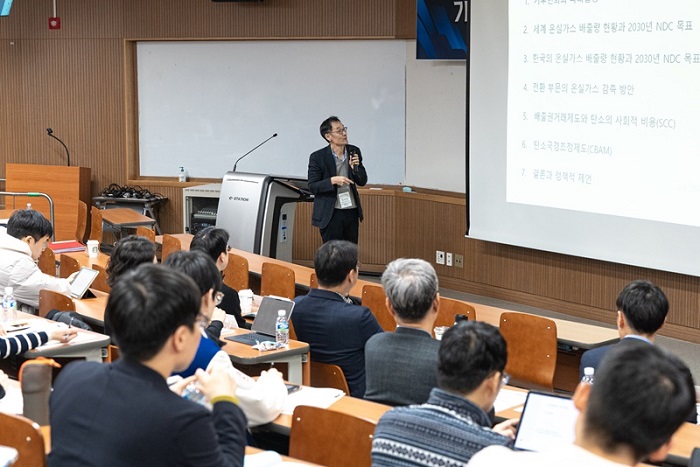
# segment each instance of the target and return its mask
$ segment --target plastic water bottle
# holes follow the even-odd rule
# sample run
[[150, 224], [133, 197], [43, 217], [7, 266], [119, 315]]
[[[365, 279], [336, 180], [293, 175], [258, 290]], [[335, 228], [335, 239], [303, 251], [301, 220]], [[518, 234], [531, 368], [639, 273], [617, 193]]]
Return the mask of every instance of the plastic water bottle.
[[187, 180], [187, 175], [185, 171], [184, 167], [180, 166], [179, 168], [178, 181], [181, 182], [186, 182]]
[[206, 398], [204, 394], [197, 388], [195, 382], [190, 382], [185, 388], [182, 392], [182, 397], [187, 400], [197, 403], [201, 405], [206, 405]]
[[17, 318], [17, 306], [12, 287], [5, 287], [5, 293], [4, 297], [2, 301], [3, 321], [7, 322], [11, 321], [15, 321]]
[[278, 317], [276, 321], [276, 342], [278, 347], [287, 347], [289, 343], [289, 324], [286, 318], [286, 314], [285, 310], [281, 309], [278, 312]]
[[581, 378], [581, 383], [592, 385], [594, 384], [594, 368], [592, 367], [585, 367], [584, 370], [584, 375], [582, 379]]

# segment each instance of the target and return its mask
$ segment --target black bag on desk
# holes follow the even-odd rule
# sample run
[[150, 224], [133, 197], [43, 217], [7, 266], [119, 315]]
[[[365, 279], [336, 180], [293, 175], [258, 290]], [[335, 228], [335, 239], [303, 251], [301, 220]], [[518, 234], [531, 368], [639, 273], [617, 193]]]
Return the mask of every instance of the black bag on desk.
[[82, 320], [82, 318], [79, 314], [72, 311], [61, 311], [54, 309], [47, 312], [46, 319], [64, 323], [70, 325], [74, 326], [81, 329], [86, 330], [92, 331], [92, 328]]

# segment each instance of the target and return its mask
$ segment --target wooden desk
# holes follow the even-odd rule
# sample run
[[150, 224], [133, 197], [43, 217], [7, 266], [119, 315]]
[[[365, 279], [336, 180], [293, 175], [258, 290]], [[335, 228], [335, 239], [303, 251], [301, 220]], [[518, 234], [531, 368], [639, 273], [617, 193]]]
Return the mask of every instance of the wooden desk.
[[96, 298], [76, 299], [73, 300], [77, 313], [84, 317], [87, 324], [96, 326], [104, 329], [104, 314], [108, 298], [108, 294], [102, 294]]
[[[376, 424], [384, 413], [393, 407], [386, 405], [345, 395], [332, 404], [328, 409], [358, 417]], [[278, 417], [265, 427], [271, 431], [289, 436], [292, 422], [292, 414], [280, 414]]]
[[221, 349], [227, 352], [234, 364], [245, 365], [250, 365], [262, 363], [288, 363], [288, 380], [295, 384], [310, 384], [310, 375], [309, 360], [308, 356], [310, 348], [308, 344], [300, 341], [290, 340], [288, 349], [284, 349], [264, 352], [252, 348], [252, 346], [228, 340], [224, 338], [234, 335], [250, 333], [251, 331], [243, 329], [224, 329], [221, 334], [221, 339], [226, 343]]
[[89, 257], [88, 251], [81, 251], [79, 252], [74, 252], [58, 254], [56, 256], [56, 261], [60, 263], [60, 258], [63, 256], [69, 256], [77, 260], [81, 267], [92, 268], [93, 265], [98, 265], [104, 268], [106, 268], [109, 262], [110, 256], [100, 252], [98, 256], [94, 258]]
[[[26, 358], [35, 358], [40, 356], [49, 357], [83, 357], [89, 361], [102, 362], [102, 349], [108, 346], [110, 342], [110, 338], [108, 336], [94, 332], [80, 329], [76, 337], [68, 343], [62, 343], [54, 341], [49, 341], [48, 343], [27, 352], [22, 356]], [[45, 321], [54, 327], [57, 323], [37, 316], [25, 313], [18, 312], [19, 319], [34, 320], [36, 319]]]
[[116, 208], [112, 209], [105, 209], [101, 210], [103, 223], [116, 232], [118, 237], [121, 237], [122, 232], [124, 229], [133, 228], [140, 226], [152, 227], [156, 223], [155, 219], [143, 215], [130, 208]]

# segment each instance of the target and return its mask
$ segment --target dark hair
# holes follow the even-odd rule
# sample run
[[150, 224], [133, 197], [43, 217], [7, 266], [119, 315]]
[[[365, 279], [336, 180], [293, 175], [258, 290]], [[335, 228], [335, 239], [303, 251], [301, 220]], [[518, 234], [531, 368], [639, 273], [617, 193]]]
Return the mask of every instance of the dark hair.
[[196, 234], [192, 240], [190, 247], [190, 251], [198, 250], [207, 254], [216, 262], [222, 253], [226, 253], [228, 250], [229, 233], [224, 229], [212, 227], [207, 227]]
[[444, 334], [439, 348], [438, 359], [437, 384], [442, 389], [461, 394], [469, 393], [476, 389], [484, 380], [495, 372], [503, 372], [505, 368], [507, 359], [507, 349], [505, 341], [498, 328], [483, 322], [475, 321], [467, 321], [451, 327]]
[[343, 240], [332, 240], [322, 245], [317, 251], [314, 258], [314, 267], [318, 282], [320, 286], [331, 287], [341, 284], [346, 278], [349, 272], [356, 268], [358, 264], [358, 249], [357, 245], [351, 242]]
[[664, 322], [669, 309], [669, 302], [663, 291], [657, 286], [648, 281], [639, 280], [631, 283], [624, 287], [617, 299], [616, 303], [617, 309], [623, 313], [632, 330], [642, 333], [649, 334], [654, 334], [660, 329]]
[[663, 349], [645, 342], [625, 339], [626, 343], [616, 345], [608, 352], [596, 372], [595, 381], [590, 393], [584, 419], [584, 433], [597, 443], [599, 447], [608, 452], [616, 451], [621, 446], [631, 448], [638, 463], [667, 442], [693, 409], [695, 402], [695, 391], [692, 376], [687, 366], [679, 359]]
[[381, 281], [388, 299], [392, 307], [399, 318], [409, 323], [414, 323], [423, 319], [431, 308], [438, 292], [438, 279], [434, 268], [427, 262], [421, 259], [408, 259], [400, 258], [389, 263], [382, 276]]
[[143, 263], [153, 263], [155, 255], [155, 246], [151, 241], [144, 237], [139, 237], [132, 234], [117, 241], [111, 254], [106, 270], [108, 277], [108, 283], [112, 288], [116, 281], [121, 275], [130, 270]]
[[180, 251], [170, 254], [164, 263], [165, 266], [181, 272], [190, 277], [197, 285], [200, 291], [200, 298], [212, 288], [214, 293], [220, 291], [221, 287], [221, 275], [214, 262], [208, 255], [201, 251]]
[[15, 238], [20, 239], [30, 236], [36, 241], [48, 236], [49, 238], [53, 233], [53, 227], [49, 220], [47, 220], [41, 212], [31, 209], [22, 209], [14, 212], [9, 219], [7, 225], [6, 230], [7, 234]]
[[163, 347], [168, 338], [181, 326], [193, 327], [200, 309], [201, 297], [194, 282], [183, 273], [155, 264], [141, 264], [134, 270], [126, 272], [114, 285], [110, 292], [105, 312], [105, 320], [119, 346], [121, 357], [133, 361], [143, 362], [155, 356]]
[[340, 123], [340, 119], [336, 116], [330, 116], [321, 123], [320, 128], [320, 133], [323, 139], [327, 142], [327, 141], [325, 137], [326, 134], [331, 132], [332, 130], [332, 124], [335, 123]]

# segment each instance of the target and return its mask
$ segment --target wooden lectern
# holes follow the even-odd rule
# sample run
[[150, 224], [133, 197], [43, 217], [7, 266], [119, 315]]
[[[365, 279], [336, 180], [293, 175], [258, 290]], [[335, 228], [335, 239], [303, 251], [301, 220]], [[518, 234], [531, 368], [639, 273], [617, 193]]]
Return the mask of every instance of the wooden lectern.
[[[78, 214], [78, 200], [83, 200], [89, 207], [91, 203], [91, 168], [24, 164], [6, 164], [6, 191], [13, 192], [42, 192], [47, 194], [52, 198], [54, 205], [54, 228], [56, 240], [72, 240], [75, 236]], [[44, 197], [17, 197], [15, 207], [21, 209], [25, 208], [27, 203], [32, 203], [32, 208], [41, 212], [50, 220], [49, 202]], [[10, 210], [12, 200], [8, 197], [6, 201], [6, 208]]]

